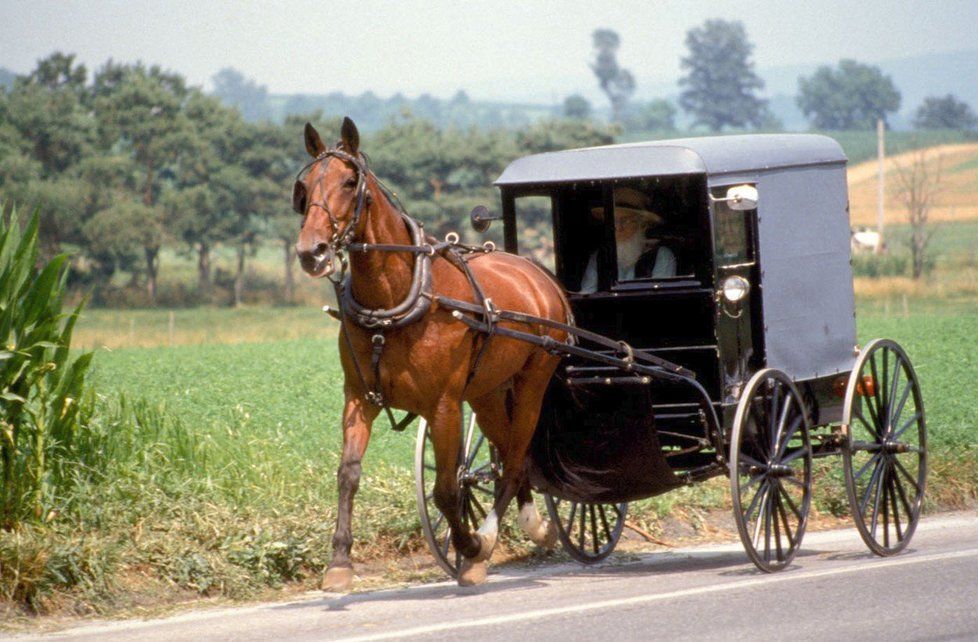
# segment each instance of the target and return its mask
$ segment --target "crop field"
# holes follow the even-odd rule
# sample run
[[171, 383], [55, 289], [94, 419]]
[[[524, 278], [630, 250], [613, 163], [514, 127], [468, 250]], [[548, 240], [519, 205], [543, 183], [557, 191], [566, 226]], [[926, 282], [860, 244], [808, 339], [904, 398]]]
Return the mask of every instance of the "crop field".
[[[97, 389], [106, 395], [121, 394], [161, 406], [201, 437], [231, 431], [247, 437], [275, 437], [292, 453], [310, 457], [309, 467], [318, 466], [315, 457], [336, 449], [340, 442], [338, 427], [342, 404], [341, 381], [333, 321], [322, 320], [322, 328], [313, 338], [247, 343], [235, 346], [235, 341], [167, 347], [102, 349], [96, 357], [92, 377]], [[921, 375], [935, 449], [950, 444], [978, 443], [978, 413], [964, 389], [978, 379], [978, 305], [964, 302], [949, 306], [942, 302], [913, 302], [911, 314], [905, 317], [899, 304], [864, 303], [859, 310], [859, 333], [862, 341], [881, 336], [893, 337], [906, 347]], [[384, 421], [378, 419], [368, 454], [368, 468], [373, 461], [410, 466], [412, 438], [391, 433]], [[248, 324], [248, 311], [238, 313], [235, 320], [230, 310], [225, 321], [256, 338], [264, 334]], [[274, 325], [274, 310], [268, 310], [260, 323]]]

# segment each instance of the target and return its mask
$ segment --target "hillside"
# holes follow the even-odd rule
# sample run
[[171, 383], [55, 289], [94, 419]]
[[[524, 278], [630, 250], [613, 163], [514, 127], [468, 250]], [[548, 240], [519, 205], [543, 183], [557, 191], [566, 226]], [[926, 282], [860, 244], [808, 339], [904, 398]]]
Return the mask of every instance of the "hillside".
[[[940, 145], [927, 148], [925, 157], [930, 170], [940, 169], [941, 188], [931, 215], [932, 221], [951, 222], [978, 220], [978, 143]], [[852, 224], [875, 226], [877, 202], [877, 162], [873, 160], [851, 166], [848, 171], [850, 208]], [[886, 196], [885, 200], [886, 224], [906, 222], [906, 212], [900, 200], [900, 170], [908, 171], [917, 152], [905, 152], [887, 158], [885, 180]]]

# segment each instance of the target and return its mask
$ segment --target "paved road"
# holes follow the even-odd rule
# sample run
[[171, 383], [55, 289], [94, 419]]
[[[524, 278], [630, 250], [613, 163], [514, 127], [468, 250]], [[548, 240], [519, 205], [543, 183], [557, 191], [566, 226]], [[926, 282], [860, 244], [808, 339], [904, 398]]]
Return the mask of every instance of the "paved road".
[[978, 515], [970, 513], [923, 520], [908, 553], [885, 559], [870, 556], [853, 530], [808, 534], [793, 568], [771, 576], [756, 572], [737, 545], [683, 549], [587, 568], [576, 565], [549, 565], [537, 569], [496, 571], [486, 586], [464, 590], [449, 583], [341, 596], [317, 594], [300, 601], [193, 613], [163, 620], [88, 626], [52, 636], [83, 640], [244, 640], [289, 639], [375, 640], [396, 639], [456, 640], [462, 637], [483, 640], [645, 640], [653, 638], [710, 640], [791, 638], [864, 640], [978, 639]]

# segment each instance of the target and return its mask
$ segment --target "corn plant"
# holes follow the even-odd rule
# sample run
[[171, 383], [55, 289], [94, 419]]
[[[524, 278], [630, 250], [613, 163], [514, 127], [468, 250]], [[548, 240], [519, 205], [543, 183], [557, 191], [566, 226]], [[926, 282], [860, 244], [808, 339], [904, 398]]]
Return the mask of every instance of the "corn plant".
[[34, 215], [22, 231], [15, 212], [8, 208], [0, 219], [0, 480], [0, 527], [9, 527], [22, 520], [44, 518], [69, 480], [85, 374], [91, 359], [91, 352], [72, 358], [69, 353], [71, 336], [81, 305], [68, 314], [61, 313], [67, 275], [67, 259], [63, 254], [38, 267], [38, 215]]

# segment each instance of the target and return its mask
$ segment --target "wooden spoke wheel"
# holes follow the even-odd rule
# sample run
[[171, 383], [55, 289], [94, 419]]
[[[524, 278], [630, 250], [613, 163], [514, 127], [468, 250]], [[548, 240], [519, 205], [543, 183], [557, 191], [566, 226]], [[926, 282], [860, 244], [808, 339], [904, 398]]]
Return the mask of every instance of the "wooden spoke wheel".
[[[463, 518], [473, 531], [478, 529], [492, 507], [500, 472], [498, 460], [494, 449], [478, 429], [475, 414], [463, 404], [461, 432], [462, 438], [458, 467]], [[438, 565], [453, 578], [457, 577], [460, 559], [451, 542], [451, 530], [444, 516], [434, 503], [434, 490], [436, 470], [434, 452], [427, 422], [422, 417], [418, 428], [415, 459], [416, 492], [420, 520], [425, 540]]]
[[784, 568], [792, 561], [800, 546], [808, 520], [811, 498], [812, 449], [810, 439], [810, 418], [804, 401], [791, 379], [784, 373], [775, 369], [763, 369], [751, 378], [742, 394], [736, 411], [730, 445], [729, 467], [734, 517], [746, 552], [755, 565], [762, 571], [773, 572]]
[[553, 497], [548, 494], [544, 494], [545, 503], [551, 520], [556, 525], [559, 538], [566, 552], [581, 563], [588, 564], [595, 563], [608, 557], [616, 546], [622, 532], [627, 512], [627, 503], [612, 504], [574, 502]]
[[918, 379], [907, 355], [896, 342], [878, 338], [865, 347], [858, 359], [850, 376], [846, 393], [843, 421], [847, 437], [843, 453], [847, 492], [855, 524], [863, 540], [874, 553], [883, 556], [895, 554], [907, 546], [919, 521], [926, 481], [927, 459], [925, 414]]

